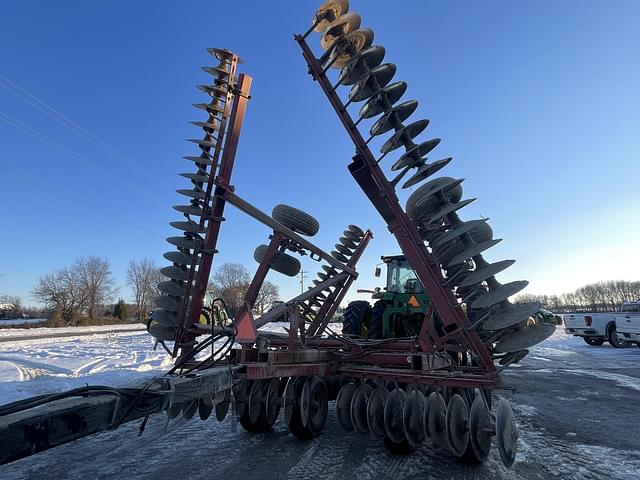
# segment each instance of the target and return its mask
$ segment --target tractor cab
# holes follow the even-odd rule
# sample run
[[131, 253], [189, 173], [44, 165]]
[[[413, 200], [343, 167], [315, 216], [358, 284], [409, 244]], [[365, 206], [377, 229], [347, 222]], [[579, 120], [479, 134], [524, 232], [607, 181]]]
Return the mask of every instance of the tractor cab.
[[[404, 255], [397, 255], [393, 256], [386, 256], [380, 257], [387, 267], [387, 276], [386, 285], [384, 288], [385, 293], [400, 294], [405, 294], [424, 293], [424, 289], [417, 277], [414, 271], [406, 259]], [[385, 294], [381, 292], [373, 295], [373, 299], [383, 298]], [[378, 278], [381, 272], [378, 266], [375, 273]]]

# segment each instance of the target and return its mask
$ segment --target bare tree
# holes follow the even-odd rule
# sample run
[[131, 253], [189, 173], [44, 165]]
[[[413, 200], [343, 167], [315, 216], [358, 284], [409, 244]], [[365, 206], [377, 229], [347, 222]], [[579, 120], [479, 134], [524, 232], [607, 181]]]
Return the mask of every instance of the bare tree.
[[265, 281], [260, 289], [257, 297], [255, 306], [259, 311], [261, 315], [273, 305], [273, 302], [279, 299], [279, 287], [276, 285], [268, 281]]
[[73, 267], [77, 274], [82, 287], [85, 292], [89, 317], [93, 319], [97, 318], [97, 313], [98, 305], [102, 304], [116, 293], [117, 289], [114, 284], [113, 278], [108, 261], [99, 257], [79, 258]]
[[138, 261], [132, 260], [129, 264], [127, 275], [128, 282], [134, 293], [136, 308], [136, 316], [141, 322], [145, 316], [153, 307], [154, 299], [160, 294], [156, 285], [164, 279], [155, 263], [150, 259], [146, 258]]
[[633, 282], [617, 280], [600, 282], [585, 285], [572, 292], [549, 296], [545, 295], [522, 294], [515, 298], [515, 302], [540, 302], [544, 307], [557, 313], [592, 311], [596, 312], [613, 311], [618, 310], [623, 302], [640, 300], [640, 282]]
[[52, 274], [40, 278], [36, 284], [32, 292], [35, 299], [43, 303], [48, 307], [57, 310], [61, 313], [63, 319], [69, 324], [76, 320], [78, 315], [86, 305], [87, 301], [86, 291], [83, 287], [78, 274], [74, 269], [64, 268]]
[[242, 264], [236, 263], [224, 263], [215, 271], [211, 278], [208, 288], [208, 295], [214, 298], [218, 297], [223, 298], [232, 316], [235, 316], [242, 304], [243, 299], [250, 282], [250, 275], [247, 269]]

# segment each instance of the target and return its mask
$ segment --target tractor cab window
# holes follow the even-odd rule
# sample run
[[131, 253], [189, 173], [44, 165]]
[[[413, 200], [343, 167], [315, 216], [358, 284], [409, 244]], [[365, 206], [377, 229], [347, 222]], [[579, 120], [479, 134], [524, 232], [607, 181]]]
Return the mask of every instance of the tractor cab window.
[[416, 276], [416, 274], [406, 261], [395, 260], [391, 260], [388, 265], [387, 291], [395, 293], [423, 293], [423, 288]]

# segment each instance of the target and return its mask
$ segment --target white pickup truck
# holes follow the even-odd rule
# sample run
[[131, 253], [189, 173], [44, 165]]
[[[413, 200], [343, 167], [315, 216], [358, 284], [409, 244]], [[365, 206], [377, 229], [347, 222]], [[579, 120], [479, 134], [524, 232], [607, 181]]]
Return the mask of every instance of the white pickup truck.
[[[564, 314], [565, 333], [582, 337], [587, 344], [594, 346], [600, 346], [607, 340], [614, 348], [626, 348], [631, 344], [625, 339], [628, 337], [621, 337], [618, 333], [617, 319], [619, 317], [624, 320], [625, 315], [638, 310], [639, 302], [624, 302], [620, 312], [594, 313], [584, 313]], [[636, 332], [640, 337], [640, 318], [638, 318], [636, 325]]]
[[640, 301], [624, 303], [621, 311], [615, 318], [617, 334], [619, 339], [629, 343], [634, 343], [640, 348]]

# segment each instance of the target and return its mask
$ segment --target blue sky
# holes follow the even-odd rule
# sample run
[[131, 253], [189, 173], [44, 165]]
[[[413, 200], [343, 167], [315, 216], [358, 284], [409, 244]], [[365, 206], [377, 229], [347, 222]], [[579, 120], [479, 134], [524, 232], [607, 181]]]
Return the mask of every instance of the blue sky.
[[[208, 79], [199, 67], [212, 64], [205, 47], [229, 47], [244, 58], [243, 70], [255, 79], [233, 180], [240, 195], [267, 212], [277, 203], [288, 203], [313, 213], [322, 224], [316, 242], [329, 251], [348, 222], [373, 229], [375, 238], [358, 268], [363, 273], [352, 290], [379, 285], [372, 273], [380, 255], [399, 252], [395, 242], [346, 170], [354, 149], [321, 92], [308, 75], [292, 33], [305, 31], [319, 1], [247, 2], [241, 14], [224, 22], [222, 2], [9, 1], [2, 3], [0, 21], [0, 143], [0, 293], [18, 295], [31, 304], [30, 290], [39, 276], [70, 264], [79, 256], [101, 255], [110, 261], [123, 298], [131, 297], [124, 277], [129, 260], [149, 257], [162, 264], [162, 253], [170, 248], [163, 238], [173, 234], [168, 222], [179, 218], [171, 206], [181, 201], [174, 189], [188, 186], [176, 173], [190, 170], [182, 155], [196, 153], [196, 147], [183, 140], [201, 135], [188, 121], [204, 119], [190, 104], [206, 100], [194, 86]], [[455, 157], [442, 174], [464, 178], [465, 196], [479, 199], [460, 213], [463, 218], [489, 217], [496, 236], [505, 240], [485, 255], [491, 260], [513, 258], [518, 261], [499, 280], [529, 279], [531, 293], [562, 293], [594, 280], [637, 279], [640, 265], [639, 236], [640, 58], [639, 2], [633, 1], [404, 1], [391, 2], [352, 0], [351, 6], [376, 33], [376, 43], [386, 46], [388, 61], [398, 64], [397, 78], [410, 84], [405, 98], [421, 101], [414, 117], [432, 120], [425, 134], [444, 139], [430, 158]], [[267, 239], [267, 229], [229, 207], [216, 262], [238, 261], [254, 271], [253, 248]], [[82, 128], [70, 130], [30, 104], [37, 104], [31, 94]], [[273, 274], [285, 298], [299, 291], [297, 280]], [[28, 103], [10, 93], [18, 85]], [[304, 269], [314, 272], [318, 265], [307, 261]], [[310, 42], [318, 48], [317, 35]]]

